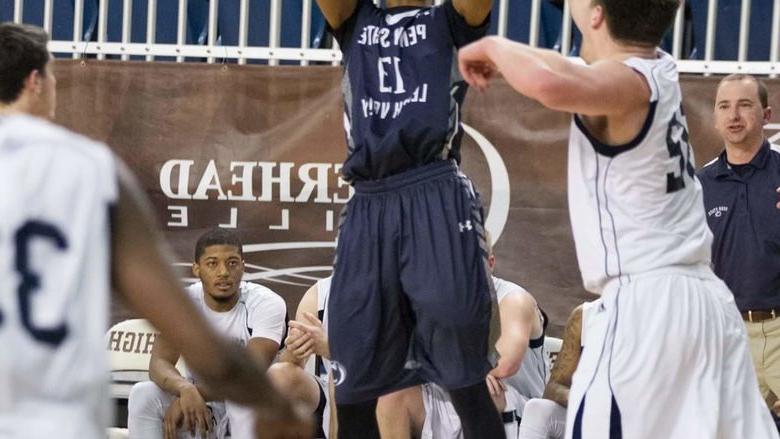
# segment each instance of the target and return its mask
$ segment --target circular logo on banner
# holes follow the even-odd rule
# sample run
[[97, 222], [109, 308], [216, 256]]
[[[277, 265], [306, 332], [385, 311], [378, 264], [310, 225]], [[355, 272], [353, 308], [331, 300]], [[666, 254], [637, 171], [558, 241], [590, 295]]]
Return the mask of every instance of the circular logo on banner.
[[510, 182], [506, 166], [501, 156], [493, 144], [482, 134], [470, 126], [463, 123], [461, 123], [465, 133], [475, 140], [486, 159], [489, 168], [491, 183], [491, 201], [485, 223], [485, 227], [490, 233], [492, 237], [492, 245], [497, 242], [507, 222], [510, 204]]

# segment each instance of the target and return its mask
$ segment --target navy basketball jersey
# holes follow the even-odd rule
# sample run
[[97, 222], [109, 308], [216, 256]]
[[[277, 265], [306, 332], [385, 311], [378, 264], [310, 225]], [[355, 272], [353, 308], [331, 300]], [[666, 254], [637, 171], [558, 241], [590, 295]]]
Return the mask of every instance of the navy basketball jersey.
[[343, 83], [345, 109], [344, 122], [347, 137], [348, 155], [343, 168], [344, 177], [349, 180], [379, 179], [441, 159], [460, 159], [459, 146], [461, 136], [460, 113], [467, 86], [458, 73], [456, 49], [485, 36], [489, 19], [480, 27], [471, 27], [449, 1], [434, 7], [398, 7], [383, 9], [376, 7], [371, 0], [359, 0], [354, 13], [334, 34], [343, 51], [345, 72]]

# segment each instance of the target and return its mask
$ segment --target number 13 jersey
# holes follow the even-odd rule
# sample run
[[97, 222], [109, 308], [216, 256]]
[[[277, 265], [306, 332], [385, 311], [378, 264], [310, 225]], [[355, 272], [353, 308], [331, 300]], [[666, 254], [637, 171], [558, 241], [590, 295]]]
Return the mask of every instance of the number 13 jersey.
[[385, 9], [377, 8], [371, 0], [359, 0], [352, 16], [333, 32], [341, 47], [344, 57], [343, 89], [345, 110], [344, 123], [347, 136], [348, 154], [342, 172], [348, 180], [369, 180], [382, 178], [443, 159], [460, 159], [459, 146], [461, 136], [460, 111], [467, 88], [458, 71], [456, 49], [486, 35], [488, 20], [480, 27], [471, 27], [449, 1], [434, 7], [397, 7]]
[[689, 140], [687, 124], [682, 108], [682, 98], [676, 65], [671, 56], [659, 50], [657, 59], [630, 58], [623, 62], [643, 76], [651, 91], [649, 111], [643, 127], [635, 139], [625, 145], [609, 146], [601, 143], [591, 135], [579, 116], [575, 114], [571, 127], [568, 163], [568, 204], [578, 259], [585, 289], [599, 294], [609, 280], [619, 278], [630, 281], [631, 276], [666, 267], [709, 264], [712, 236], [706, 224], [701, 186], [694, 174], [694, 156]]

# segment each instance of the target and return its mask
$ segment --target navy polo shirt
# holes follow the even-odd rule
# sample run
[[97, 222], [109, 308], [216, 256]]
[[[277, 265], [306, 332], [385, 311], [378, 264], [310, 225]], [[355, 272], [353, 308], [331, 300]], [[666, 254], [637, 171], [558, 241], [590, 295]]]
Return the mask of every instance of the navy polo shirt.
[[714, 235], [712, 254], [714, 271], [729, 287], [735, 296], [737, 306], [741, 311], [780, 308], [780, 209], [775, 208], [780, 196], [776, 191], [780, 184], [780, 150], [765, 141], [756, 156], [738, 172], [728, 164], [725, 151], [697, 173], [702, 184], [708, 224]]

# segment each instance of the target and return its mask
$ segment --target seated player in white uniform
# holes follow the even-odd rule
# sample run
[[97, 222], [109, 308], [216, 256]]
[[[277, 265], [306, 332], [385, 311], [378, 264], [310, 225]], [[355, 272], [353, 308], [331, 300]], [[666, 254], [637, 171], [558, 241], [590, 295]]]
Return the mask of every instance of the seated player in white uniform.
[[[498, 364], [485, 379], [495, 405], [502, 416], [507, 437], [516, 438], [525, 403], [528, 399], [541, 397], [549, 374], [549, 364], [543, 348], [546, 318], [529, 292], [514, 283], [493, 276], [498, 304], [501, 327], [501, 335], [495, 345], [500, 357]], [[463, 437], [460, 421], [446, 391], [437, 385], [429, 384], [402, 390], [380, 398], [377, 412], [382, 438], [400, 438], [409, 437], [410, 430], [415, 436], [420, 435], [424, 438], [446, 439]], [[493, 249], [489, 246], [488, 265], [492, 273], [496, 263]], [[487, 243], [491, 240], [488, 234]]]
[[135, 178], [107, 147], [51, 123], [56, 105], [56, 81], [47, 47], [48, 36], [42, 28], [11, 23], [0, 23], [0, 230], [0, 436], [4, 439], [105, 439], [110, 411], [108, 388], [108, 366], [104, 336], [108, 323], [110, 291], [113, 287], [137, 313], [149, 320], [185, 357], [190, 367], [221, 396], [255, 406], [263, 438], [305, 437], [308, 423], [268, 382], [256, 363], [242, 350], [233, 347], [218, 336], [186, 296], [171, 268], [168, 250], [158, 232], [151, 209]]
[[[319, 280], [306, 291], [297, 308], [295, 320], [290, 322], [290, 326], [284, 349], [281, 353], [277, 362], [268, 369], [268, 377], [276, 388], [283, 394], [295, 401], [302, 403], [314, 416], [316, 439], [337, 437], [330, 421], [335, 418], [335, 404], [330, 404], [333, 400], [332, 389], [329, 385], [329, 347], [324, 325], [327, 302], [332, 276]], [[305, 371], [308, 361], [313, 361], [312, 373]]]
[[586, 344], [590, 329], [605, 319], [598, 320], [606, 313], [599, 310], [601, 306], [601, 299], [590, 302], [586, 302], [580, 305], [573, 310], [567, 322], [564, 332], [563, 344], [551, 372], [549, 380], [545, 386], [543, 398], [533, 398], [526, 403], [519, 429], [518, 439], [563, 439], [565, 434], [566, 410], [573, 375], [579, 362], [580, 355]]
[[[269, 289], [260, 285], [241, 281], [244, 269], [241, 241], [236, 233], [223, 229], [213, 229], [200, 237], [196, 245], [192, 272], [201, 281], [186, 288], [190, 298], [212, 327], [236, 345], [244, 347], [262, 370], [266, 370], [276, 356], [286, 325], [286, 307], [283, 299]], [[158, 337], [152, 351], [150, 363], [150, 382], [137, 383], [131, 390], [128, 405], [128, 426], [130, 439], [147, 439], [168, 438], [196, 436], [222, 438], [229, 432], [232, 439], [248, 439], [252, 437], [252, 413], [240, 406], [213, 397], [212, 389], [206, 386], [195, 376], [182, 376], [175, 366], [179, 358], [179, 351], [164, 339]]]

